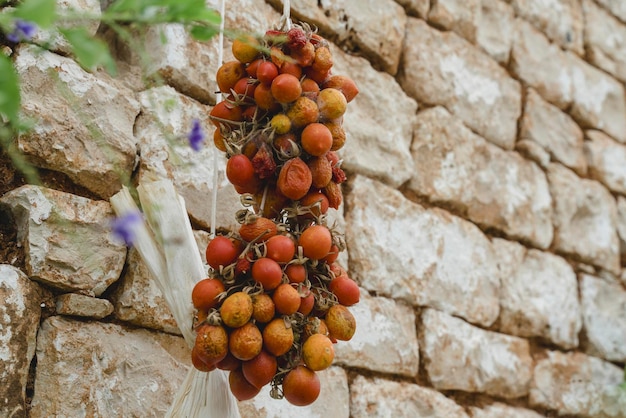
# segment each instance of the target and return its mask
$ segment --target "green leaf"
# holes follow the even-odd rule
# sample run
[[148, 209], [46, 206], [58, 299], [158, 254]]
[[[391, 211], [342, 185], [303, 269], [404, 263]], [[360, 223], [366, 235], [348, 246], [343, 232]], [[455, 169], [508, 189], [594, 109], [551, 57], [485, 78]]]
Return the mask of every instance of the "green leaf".
[[25, 0], [19, 4], [14, 13], [14, 16], [23, 19], [23, 20], [33, 22], [42, 28], [46, 28], [52, 25], [56, 20], [56, 0]]
[[116, 75], [116, 68], [115, 63], [110, 53], [107, 45], [102, 40], [94, 38], [83, 28], [70, 28], [66, 29], [59, 29], [71, 45], [75, 56], [80, 65], [89, 70], [92, 70], [97, 67], [102, 66], [112, 75]]
[[210, 39], [220, 32], [216, 28], [204, 26], [196, 25], [191, 27], [190, 32], [193, 38], [199, 41], [206, 41]]
[[14, 68], [10, 59], [3, 54], [0, 54], [0, 114], [7, 118], [9, 123], [13, 125], [17, 125], [20, 106], [20, 99], [19, 80]]

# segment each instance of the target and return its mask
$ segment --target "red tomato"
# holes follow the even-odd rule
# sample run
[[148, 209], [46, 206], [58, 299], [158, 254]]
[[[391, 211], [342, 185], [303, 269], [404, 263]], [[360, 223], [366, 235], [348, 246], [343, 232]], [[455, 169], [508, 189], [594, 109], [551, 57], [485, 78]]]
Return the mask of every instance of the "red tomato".
[[305, 266], [300, 264], [289, 264], [285, 269], [285, 273], [289, 279], [290, 283], [301, 283], [305, 281], [307, 274]]
[[257, 79], [261, 82], [268, 85], [272, 83], [273, 79], [278, 75], [278, 69], [276, 65], [270, 61], [264, 61], [258, 65], [256, 73]]
[[230, 182], [235, 186], [244, 187], [254, 182], [254, 168], [250, 159], [246, 156], [242, 154], [238, 154], [229, 158], [226, 167], [226, 175]]
[[211, 240], [207, 246], [206, 251], [206, 259], [208, 264], [215, 269], [219, 269], [220, 265], [226, 266], [234, 262], [238, 254], [238, 248], [232, 240], [224, 236], [217, 236]]
[[295, 254], [295, 242], [289, 237], [285, 235], [275, 235], [269, 239], [266, 243], [267, 257], [272, 259], [280, 263], [286, 263], [292, 260]]
[[347, 306], [351, 306], [359, 302], [360, 298], [360, 290], [356, 282], [346, 275], [342, 275], [335, 278], [329, 283], [329, 290], [335, 294], [340, 304]]
[[313, 225], [304, 230], [299, 239], [299, 244], [303, 249], [303, 255], [309, 258], [318, 260], [324, 258], [330, 251], [332, 244], [332, 237], [328, 228], [322, 225]]
[[217, 305], [219, 301], [215, 298], [221, 293], [224, 292], [225, 288], [223, 284], [219, 279], [212, 278], [208, 278], [199, 281], [194, 287], [192, 291], [192, 303], [196, 309], [207, 311]]
[[265, 258], [260, 258], [253, 263], [251, 271], [253, 279], [263, 285], [264, 289], [269, 290], [274, 289], [280, 285], [282, 278], [282, 270], [279, 264], [270, 258], [264, 257]]

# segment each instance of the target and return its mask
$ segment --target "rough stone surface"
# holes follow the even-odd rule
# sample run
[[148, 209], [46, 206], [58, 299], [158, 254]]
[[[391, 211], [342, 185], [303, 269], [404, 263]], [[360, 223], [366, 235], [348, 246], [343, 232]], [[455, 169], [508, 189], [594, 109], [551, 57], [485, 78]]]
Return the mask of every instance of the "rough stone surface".
[[109, 315], [113, 312], [113, 305], [108, 300], [96, 298], [89, 296], [73, 293], [60, 295], [56, 299], [56, 313], [63, 315], [86, 317], [91, 317], [97, 319], [101, 319]]
[[472, 418], [542, 418], [545, 416], [531, 410], [512, 406], [496, 402], [482, 408], [471, 406], [467, 408]]
[[[392, 0], [343, 0], [335, 1], [293, 0], [291, 4], [291, 12], [294, 17], [308, 22], [318, 27], [322, 36], [335, 40], [338, 44], [350, 49], [357, 49], [378, 68], [395, 76], [398, 69], [407, 19], [404, 9], [399, 4]], [[282, 12], [283, 3], [278, 0], [267, 0]]]
[[[234, 214], [237, 209], [242, 208], [239, 196], [227, 179], [225, 173], [226, 160], [223, 153], [214, 147], [212, 141], [214, 128], [208, 117], [209, 108], [178, 93], [172, 87], [164, 86], [141, 92], [140, 97], [143, 112], [137, 121], [135, 130], [139, 148], [142, 156], [139, 174], [140, 180], [151, 180], [159, 178], [168, 178], [172, 180], [178, 193], [184, 197], [189, 216], [202, 227], [210, 227], [212, 206], [211, 202], [214, 177], [214, 161], [217, 160], [218, 191], [217, 198], [216, 226], [231, 229], [237, 225]], [[189, 145], [187, 135], [191, 129], [193, 119], [198, 119], [206, 135], [204, 147], [196, 153]]]
[[622, 81], [626, 81], [626, 25], [613, 17], [612, 15], [604, 10], [591, 0], [583, 0], [582, 3], [587, 23], [585, 26], [585, 44], [587, 51], [587, 57], [592, 64], [606, 71]]
[[174, 334], [181, 334], [177, 324], [161, 292], [148, 269], [135, 249], [130, 249], [127, 261], [126, 274], [120, 279], [120, 283], [111, 297], [114, 306], [115, 318], [142, 327], [163, 331]]
[[616, 230], [617, 220], [617, 213], [615, 200], [607, 190], [596, 181], [578, 178], [574, 173], [564, 167], [557, 164], [551, 164], [547, 173], [551, 193], [554, 203], [553, 223], [555, 228], [553, 247], [559, 252], [572, 256], [592, 265], [603, 268], [615, 274], [619, 274], [619, 242]]
[[413, 377], [418, 374], [419, 358], [414, 312], [410, 307], [398, 303], [391, 299], [367, 296], [366, 290], [362, 290], [359, 303], [349, 308], [356, 319], [357, 325], [356, 333], [350, 341], [338, 343], [335, 347], [335, 362], [340, 365], [386, 373], [402, 375]]
[[398, 187], [409, 179], [415, 169], [410, 150], [414, 118], [417, 110], [417, 103], [406, 95], [393, 77], [388, 74], [375, 71], [368, 62], [362, 58], [348, 55], [333, 46], [332, 50], [334, 62], [333, 74], [349, 75], [360, 88], [360, 92], [348, 106], [343, 125], [347, 135], [346, 144], [339, 152], [344, 160], [343, 167], [349, 171], [380, 179], [393, 187]]
[[[133, 134], [133, 127], [139, 107], [133, 93], [103, 73], [92, 74], [84, 71], [72, 60], [40, 49], [34, 46], [21, 46], [14, 61], [20, 80], [23, 116], [35, 119], [34, 129], [18, 137], [18, 146], [29, 158], [30, 162], [39, 167], [46, 168], [66, 174], [71, 180], [103, 198], [108, 198], [121, 188], [122, 179], [119, 174], [133, 172], [136, 158], [136, 146]], [[57, 75], [51, 83], [50, 71]]]
[[624, 344], [626, 340], [626, 292], [620, 284], [603, 280], [589, 275], [581, 275], [581, 298], [586, 336], [586, 351], [590, 354], [610, 361], [621, 362], [626, 361], [626, 348]]
[[[617, 199], [617, 230], [619, 238], [620, 246], [620, 253], [622, 262], [626, 261], [626, 198], [619, 196]], [[626, 270], [623, 270], [622, 273], [626, 272]]]
[[242, 417], [251, 418], [275, 418], [290, 417], [313, 418], [347, 418], [351, 416], [349, 408], [350, 396], [347, 374], [341, 367], [332, 367], [323, 371], [317, 372], [320, 379], [321, 389], [318, 399], [309, 406], [302, 407], [292, 405], [286, 400], [277, 400], [270, 397], [269, 385], [263, 389], [254, 399], [238, 403], [240, 411]]
[[524, 159], [517, 153], [503, 150], [473, 133], [443, 108], [437, 107], [418, 113], [414, 140], [411, 148], [417, 169], [409, 184], [410, 189], [434, 202], [451, 205], [462, 214], [483, 227], [497, 229], [514, 238], [521, 239], [541, 248], [547, 248], [552, 240], [551, 213], [551, 200], [545, 175], [535, 164]]
[[539, 337], [567, 349], [578, 346], [578, 334], [582, 326], [581, 311], [578, 296], [578, 284], [575, 272], [565, 260], [552, 254], [531, 249], [527, 250], [517, 243], [494, 238], [493, 246], [498, 258], [501, 273], [500, 308], [499, 330], [504, 333], [525, 337]]
[[591, 177], [599, 181], [605, 185], [611, 190], [618, 193], [626, 194], [626, 146], [618, 143], [600, 131], [591, 130], [586, 132], [585, 151], [589, 168], [589, 173]]
[[597, 0], [595, 1], [601, 5], [622, 21], [626, 23], [626, 3], [620, 0]]
[[580, 175], [586, 175], [587, 167], [583, 146], [583, 133], [579, 126], [572, 120], [570, 116], [543, 100], [539, 94], [533, 89], [528, 89], [524, 111], [520, 124], [520, 140], [530, 140], [541, 146], [555, 160], [570, 168]]
[[532, 374], [532, 362], [528, 340], [488, 331], [472, 326], [464, 321], [433, 309], [426, 309], [422, 312], [421, 325], [419, 332], [420, 355], [424, 360], [425, 369], [434, 388], [441, 390], [460, 390], [468, 392], [482, 392], [495, 396], [506, 398], [514, 398], [527, 395]]
[[542, 168], [546, 170], [550, 163], [551, 157], [547, 150], [537, 143], [531, 140], [525, 139], [521, 139], [516, 142], [515, 150], [520, 153], [523, 157], [535, 162]]
[[441, 417], [452, 418], [468, 418], [468, 416], [460, 406], [450, 399], [432, 389], [405, 382], [398, 382], [377, 378], [368, 378], [358, 375], [351, 384], [351, 392], [350, 411], [353, 418], [417, 417], [424, 418], [437, 418]]
[[0, 200], [0, 204], [10, 209], [18, 227], [18, 242], [23, 246], [26, 257], [26, 272], [30, 278], [63, 291], [83, 291], [99, 296], [108, 286], [119, 278], [126, 255], [126, 247], [112, 236], [109, 224], [114, 214], [108, 202], [91, 200], [86, 198], [38, 186], [26, 185], [5, 194]]
[[350, 271], [363, 287], [385, 296], [403, 300], [413, 305], [433, 307], [464, 318], [471, 322], [490, 326], [498, 316], [498, 271], [490, 243], [475, 225], [437, 209], [428, 210], [406, 199], [401, 193], [373, 180], [357, 175], [350, 183], [351, 192], [346, 199], [346, 238], [350, 256]]
[[129, 331], [117, 325], [94, 322], [80, 322], [60, 317], [52, 317], [43, 322], [37, 340], [37, 368], [31, 414], [33, 418], [56, 416], [76, 417], [81, 416], [163, 416], [169, 407], [186, 374], [188, 367], [189, 350], [182, 338], [140, 330]]
[[454, 33], [450, 32], [441, 32], [428, 26], [425, 22], [413, 18], [409, 18], [405, 40], [401, 71], [399, 75], [400, 84], [409, 95], [429, 105], [442, 105], [462, 120], [465, 124], [488, 140], [506, 149], [513, 149], [517, 130], [517, 120], [521, 113], [521, 90], [518, 82], [509, 77], [508, 73], [486, 55]]
[[514, 75], [528, 85], [532, 87], [546, 100], [562, 109], [566, 109], [572, 101], [573, 95], [573, 87], [568, 67], [569, 63], [566, 55], [557, 45], [552, 43], [529, 23], [521, 19], [516, 19], [513, 30], [513, 42], [512, 46], [510, 68]]
[[418, 17], [422, 18], [426, 18], [430, 8], [430, 0], [396, 0], [396, 2], [403, 6], [409, 15]]
[[41, 297], [39, 286], [33, 282], [21, 271], [10, 265], [0, 264], [0, 310], [0, 379], [3, 383], [0, 387], [0, 416], [7, 417], [17, 417], [26, 416], [26, 387], [30, 364], [35, 353], [36, 339], [41, 313], [40, 301]]
[[474, 0], [462, 2], [451, 0], [437, 0], [433, 5], [428, 15], [428, 20], [436, 25], [455, 32], [470, 42], [476, 44], [499, 63], [504, 64], [508, 61], [512, 40], [510, 27], [513, 25], [514, 11], [511, 6], [499, 0]]
[[623, 381], [623, 372], [620, 368], [597, 358], [580, 353], [565, 353], [554, 351], [548, 351], [544, 358], [537, 359], [530, 391], [529, 401], [532, 406], [557, 410], [560, 415], [571, 414], [581, 415], [587, 417], [624, 417], [623, 413], [624, 409], [616, 409], [619, 403], [626, 407], [626, 397], [619, 399], [615, 393], [616, 386]]
[[513, 0], [512, 4], [515, 9], [516, 14], [530, 22], [536, 28], [546, 34], [549, 39], [564, 48], [571, 50], [579, 55], [584, 55], [583, 42], [583, 29], [584, 23], [582, 6], [579, 1], [563, 0], [541, 1], [543, 0]]

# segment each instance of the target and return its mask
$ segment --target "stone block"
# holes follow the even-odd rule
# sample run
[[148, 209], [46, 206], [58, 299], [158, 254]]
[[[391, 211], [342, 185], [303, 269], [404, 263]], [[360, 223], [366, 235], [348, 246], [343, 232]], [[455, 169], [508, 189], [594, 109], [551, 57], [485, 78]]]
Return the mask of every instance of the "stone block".
[[12, 212], [18, 228], [18, 241], [25, 251], [26, 263], [26, 272], [30, 278], [65, 292], [82, 291], [98, 296], [120, 277], [126, 255], [126, 247], [115, 239], [110, 232], [110, 222], [113, 216], [113, 210], [108, 202], [94, 200], [38, 186], [26, 185], [2, 195], [0, 203]]
[[74, 293], [70, 293], [66, 294], [60, 295], [56, 298], [56, 313], [62, 315], [85, 317], [89, 317], [97, 319], [101, 319], [109, 315], [113, 312], [113, 305], [107, 300]]
[[424, 19], [426, 18], [430, 8], [430, 0], [396, 0], [396, 2], [404, 7], [408, 15], [412, 16], [416, 16]]
[[264, 387], [258, 395], [249, 401], [239, 402], [241, 417], [252, 418], [269, 418], [292, 417], [321, 418], [347, 418], [351, 416], [349, 408], [350, 397], [347, 374], [341, 367], [331, 367], [317, 373], [320, 379], [321, 390], [318, 399], [310, 405], [304, 407], [291, 405], [286, 399], [278, 400], [271, 398], [269, 394], [270, 390], [269, 386]]
[[471, 418], [544, 418], [544, 416], [532, 410], [511, 406], [497, 402], [483, 407], [478, 407], [472, 406], [468, 407]]
[[403, 300], [412, 305], [433, 307], [464, 318], [471, 322], [487, 326], [491, 325], [498, 316], [499, 306], [498, 298], [499, 276], [491, 244], [476, 226], [439, 209], [427, 209], [406, 199], [401, 193], [380, 183], [362, 176], [356, 176], [350, 183], [351, 191], [346, 198], [346, 239], [350, 253], [350, 271], [363, 287], [380, 295]]
[[567, 349], [578, 347], [578, 334], [582, 326], [581, 310], [578, 298], [578, 284], [575, 272], [563, 258], [533, 249], [528, 250], [516, 243], [494, 238], [493, 245], [502, 273], [501, 278], [499, 331], [523, 337], [538, 337]]
[[356, 319], [357, 325], [356, 333], [349, 342], [340, 341], [335, 346], [335, 362], [340, 365], [344, 365], [351, 368], [365, 369], [383, 373], [388, 373], [413, 377], [417, 376], [419, 363], [419, 356], [417, 338], [415, 326], [415, 315], [412, 308], [388, 298], [368, 296], [366, 291], [362, 289], [359, 303], [349, 308]]
[[408, 187], [433, 202], [450, 205], [472, 221], [485, 228], [494, 228], [513, 238], [520, 239], [540, 248], [547, 248], [552, 239], [551, 212], [551, 200], [545, 175], [537, 165], [524, 159], [516, 152], [506, 151], [486, 141], [471, 131], [442, 107], [434, 107], [418, 113], [414, 139], [411, 149], [417, 167]]
[[432, 309], [426, 309], [422, 312], [421, 325], [418, 332], [421, 355], [427, 375], [434, 388], [438, 390], [459, 390], [467, 392], [483, 392], [489, 395], [506, 398], [515, 398], [527, 395], [532, 374], [532, 362], [528, 340], [484, 330], [471, 325], [460, 319]]
[[499, 0], [474, 0], [462, 2], [451, 0], [437, 0], [433, 5], [428, 15], [428, 20], [437, 26], [453, 31], [470, 42], [477, 45], [500, 64], [507, 64], [512, 41], [512, 33], [510, 29], [514, 19], [514, 11], [511, 6]]
[[529, 86], [534, 88], [544, 99], [562, 109], [567, 109], [573, 98], [573, 82], [570, 76], [569, 64], [567, 56], [556, 44], [550, 43], [548, 39], [529, 23], [521, 19], [516, 19], [513, 28], [513, 41], [511, 53], [510, 69], [515, 76]]
[[570, 50], [579, 55], [584, 55], [583, 38], [584, 17], [582, 8], [579, 1], [564, 0], [555, 0], [548, 2], [540, 0], [513, 0], [512, 4], [515, 10], [517, 16], [521, 17], [529, 22], [536, 28], [545, 34], [549, 39], [563, 48]]
[[582, 4], [587, 23], [585, 26], [585, 45], [587, 52], [587, 57], [590, 63], [606, 71], [623, 82], [626, 82], [626, 24], [621, 22], [591, 0], [583, 0]]
[[593, 418], [623, 417], [624, 408], [620, 410], [617, 406], [626, 407], [626, 396], [619, 397], [619, 392], [624, 392], [617, 387], [623, 380], [623, 372], [619, 367], [599, 359], [578, 352], [566, 353], [555, 351], [548, 351], [542, 357], [537, 359], [530, 390], [529, 402], [531, 406], [555, 410], [561, 415], [573, 415]]
[[[291, 0], [291, 13], [296, 18], [318, 27], [321, 35], [333, 40], [339, 45], [349, 50], [356, 49], [379, 69], [395, 76], [398, 69], [407, 19], [404, 9], [399, 4], [392, 0], [345, 0], [331, 1]], [[279, 0], [267, 0], [282, 12], [283, 3]]]
[[506, 71], [477, 48], [452, 32], [441, 32], [429, 26], [421, 20], [409, 18], [399, 79], [401, 85], [410, 96], [428, 105], [442, 105], [461, 120], [474, 131], [493, 143], [505, 149], [513, 149], [517, 132], [517, 120], [521, 113], [521, 91], [520, 84], [508, 75]]
[[578, 178], [573, 172], [558, 164], [551, 164], [547, 172], [551, 195], [554, 202], [553, 222], [555, 229], [553, 246], [556, 251], [571, 256], [582, 261], [607, 270], [615, 274], [619, 274], [619, 240], [617, 234], [617, 212], [615, 198], [599, 183], [592, 180]]
[[[239, 196], [226, 177], [225, 173], [226, 159], [223, 153], [215, 148], [212, 139], [214, 127], [208, 118], [209, 108], [176, 92], [172, 87], [162, 86], [142, 92], [139, 96], [143, 110], [136, 123], [135, 133], [142, 158], [140, 164], [139, 177], [140, 181], [167, 178], [173, 181], [177, 191], [185, 200], [187, 210], [191, 218], [202, 227], [210, 228], [212, 209], [211, 200], [216, 166], [218, 181], [216, 223], [218, 228], [234, 229], [237, 225], [234, 213], [238, 208], [242, 208]], [[206, 136], [205, 143], [201, 150], [196, 152], [190, 147], [187, 137], [194, 119], [198, 120]]]
[[339, 151], [344, 161], [342, 167], [352, 172], [374, 177], [394, 187], [398, 187], [410, 178], [414, 169], [414, 165], [410, 150], [414, 120], [417, 109], [417, 103], [406, 95], [393, 77], [388, 74], [376, 71], [365, 59], [346, 54], [336, 47], [331, 47], [334, 62], [333, 73], [347, 75], [360, 87], [360, 92], [350, 104], [344, 117], [344, 127], [347, 137], [345, 146]]
[[83, 322], [52, 316], [43, 322], [37, 338], [37, 365], [33, 400], [30, 416], [34, 418], [57, 416], [75, 417], [80, 416], [164, 416], [184, 378], [190, 365], [189, 349], [182, 338], [164, 334], [152, 333], [145, 330], [127, 330], [119, 325], [95, 322]]
[[598, 3], [615, 16], [623, 22], [626, 22], [626, 4], [621, 0], [596, 0], [597, 4]]
[[135, 249], [131, 249], [128, 256], [127, 265], [124, 276], [120, 279], [120, 283], [110, 298], [113, 303], [115, 316], [119, 320], [128, 322], [136, 326], [163, 331], [173, 334], [181, 334], [177, 324], [160, 290], [147, 267]]
[[353, 418], [413, 417], [432, 418], [444, 417], [449, 418], [469, 418], [463, 408], [442, 394], [432, 389], [406, 382], [398, 382], [375, 377], [369, 378], [360, 375], [355, 378], [350, 387], [351, 391], [350, 411]]
[[72, 60], [35, 47], [23, 45], [18, 49], [15, 60], [15, 67], [19, 75], [23, 117], [34, 119], [33, 129], [19, 136], [17, 141], [19, 148], [35, 166], [64, 173], [75, 183], [106, 199], [121, 189], [124, 180], [120, 173], [132, 173], [136, 162], [136, 142], [133, 136], [133, 126], [140, 106], [134, 98], [134, 93], [103, 73], [88, 73]]
[[37, 332], [41, 314], [41, 293], [38, 285], [30, 280], [23, 272], [12, 266], [0, 263], [0, 298], [3, 302], [0, 306], [0, 379], [3, 383], [0, 387], [0, 416], [7, 417], [16, 417], [27, 416], [26, 406], [26, 389], [30, 365], [35, 353]]
[[587, 170], [587, 164], [584, 153], [583, 142], [583, 132], [570, 116], [560, 110], [555, 106], [546, 102], [533, 88], [527, 90], [524, 112], [520, 124], [520, 141], [530, 140], [536, 143], [549, 153], [550, 157], [575, 171], [578, 175], [585, 175]]
[[626, 291], [619, 283], [611, 282], [585, 274], [581, 276], [580, 287], [583, 317], [586, 337], [585, 346], [587, 353], [610, 361], [619, 362], [626, 361], [626, 314]]
[[585, 154], [589, 168], [589, 173], [592, 178], [602, 183], [614, 192], [626, 194], [626, 145], [620, 144], [615, 141], [601, 131], [590, 130], [585, 132], [586, 138], [589, 140], [584, 143]]

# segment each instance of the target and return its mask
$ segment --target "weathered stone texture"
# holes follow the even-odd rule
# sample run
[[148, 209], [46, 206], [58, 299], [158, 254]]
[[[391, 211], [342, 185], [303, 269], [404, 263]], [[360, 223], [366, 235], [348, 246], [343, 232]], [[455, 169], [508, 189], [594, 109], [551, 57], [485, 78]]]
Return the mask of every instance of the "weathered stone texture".
[[428, 15], [428, 20], [434, 24], [453, 31], [470, 42], [476, 44], [494, 59], [502, 64], [507, 64], [512, 41], [512, 33], [510, 29], [513, 24], [514, 16], [514, 11], [511, 6], [499, 0], [474, 0], [462, 2], [451, 0], [437, 0], [433, 5]]
[[621, 21], [626, 22], [626, 4], [621, 0], [596, 0], [596, 2], [603, 6], [607, 10], [621, 20]]
[[582, 326], [581, 310], [578, 298], [578, 284], [575, 272], [565, 260], [552, 254], [531, 249], [527, 250], [519, 244], [499, 239], [493, 239], [494, 249], [497, 255], [501, 272], [500, 309], [499, 331], [523, 337], [539, 337], [564, 348], [573, 348], [578, 346], [578, 334]]
[[347, 418], [351, 416], [349, 407], [350, 395], [347, 374], [341, 367], [332, 367], [317, 373], [320, 379], [321, 389], [318, 399], [308, 407], [294, 406], [284, 399], [277, 400], [269, 396], [270, 386], [264, 387], [258, 395], [250, 400], [239, 403], [239, 409], [242, 417], [249, 418], [274, 418], [291, 417], [314, 418]]
[[612, 417], [623, 417], [624, 409], [616, 409], [619, 403], [626, 407], [626, 397], [619, 398], [614, 391], [623, 378], [623, 371], [618, 367], [594, 357], [579, 353], [565, 353], [554, 351], [548, 351], [545, 358], [537, 359], [530, 391], [529, 401], [532, 406], [556, 410], [561, 415], [571, 414], [597, 418]]
[[430, 8], [430, 0], [396, 0], [396, 2], [404, 7], [409, 15], [419, 17], [424, 19], [426, 18]]
[[346, 198], [346, 238], [350, 254], [350, 271], [365, 289], [393, 298], [404, 300], [413, 305], [430, 306], [465, 318], [471, 322], [487, 326], [493, 323], [498, 315], [498, 271], [490, 243], [475, 225], [437, 209], [428, 210], [406, 199], [401, 193], [373, 180], [357, 175], [351, 182], [351, 191]]
[[359, 303], [349, 308], [357, 320], [357, 330], [351, 341], [335, 344], [335, 362], [340, 365], [386, 373], [402, 375], [413, 377], [417, 375], [419, 363], [419, 356], [417, 338], [415, 327], [415, 314], [410, 307], [398, 303], [391, 299], [367, 296], [366, 292], [362, 291]]
[[414, 118], [417, 110], [417, 103], [405, 94], [394, 78], [388, 74], [375, 71], [368, 62], [362, 58], [348, 55], [335, 47], [331, 47], [334, 62], [333, 74], [349, 75], [360, 88], [360, 92], [350, 104], [344, 117], [344, 127], [347, 137], [345, 146], [339, 151], [344, 161], [342, 166], [349, 171], [380, 179], [393, 187], [398, 187], [409, 179], [415, 169], [410, 150]]
[[611, 190], [618, 193], [626, 194], [626, 146], [618, 143], [600, 131], [591, 130], [586, 132], [585, 150], [590, 176], [604, 184]]
[[413, 18], [409, 18], [405, 40], [402, 67], [399, 77], [400, 83], [408, 94], [421, 102], [431, 105], [442, 105], [462, 120], [465, 124], [488, 140], [506, 149], [513, 149], [517, 130], [517, 120], [521, 113], [521, 91], [519, 83], [513, 79], [498, 65], [482, 52], [452, 32], [441, 32], [428, 26], [425, 22]]
[[524, 111], [520, 124], [520, 141], [529, 140], [535, 142], [548, 152], [553, 159], [570, 168], [580, 175], [586, 175], [587, 167], [583, 146], [583, 132], [570, 116], [543, 100], [539, 94], [533, 89], [528, 89]]
[[86, 198], [38, 186], [26, 185], [5, 194], [0, 200], [0, 204], [11, 210], [18, 227], [18, 240], [24, 249], [26, 257], [26, 272], [30, 278], [41, 282], [63, 291], [85, 291], [98, 296], [112, 283], [118, 279], [122, 269], [126, 255], [126, 247], [115, 239], [110, 232], [109, 224], [114, 214], [108, 202], [91, 200]]
[[[178, 193], [184, 197], [189, 216], [201, 226], [210, 227], [212, 206], [211, 199], [215, 173], [214, 168], [216, 159], [218, 182], [216, 226], [231, 229], [237, 225], [234, 214], [237, 208], [242, 208], [239, 196], [226, 177], [225, 172], [226, 159], [223, 153], [216, 149], [212, 142], [213, 126], [208, 117], [209, 108], [178, 93], [172, 87], [164, 86], [141, 92], [140, 97], [143, 112], [137, 120], [135, 130], [139, 148], [142, 156], [139, 174], [140, 180], [152, 180], [160, 178], [168, 178], [173, 181]], [[199, 121], [206, 135], [204, 146], [198, 153], [190, 147], [187, 137], [195, 118]]]
[[109, 315], [113, 312], [113, 305], [108, 300], [96, 298], [89, 296], [74, 293], [62, 294], [56, 298], [56, 313], [62, 315], [86, 317], [91, 317], [97, 319], [101, 319]]
[[31, 414], [33, 418], [56, 416], [76, 417], [81, 416], [163, 416], [169, 407], [188, 370], [189, 349], [182, 338], [140, 330], [128, 331], [118, 325], [94, 322], [80, 322], [58, 317], [52, 317], [43, 322], [37, 340], [37, 368]]
[[439, 390], [460, 390], [468, 392], [482, 392], [495, 396], [507, 398], [515, 398], [527, 395], [532, 374], [532, 362], [528, 340], [484, 330], [473, 326], [460, 319], [432, 309], [425, 309], [422, 314], [419, 336], [420, 354], [424, 361], [425, 370], [432, 385]]
[[[395, 75], [398, 69], [407, 19], [404, 9], [399, 4], [392, 0], [342, 0], [336, 1], [292, 0], [291, 5], [291, 12], [294, 16], [318, 27], [321, 34], [350, 49], [355, 48], [377, 67], [386, 72]], [[282, 11], [283, 3], [278, 0], [267, 0]]]
[[26, 416], [26, 387], [30, 364], [35, 352], [37, 331], [39, 324], [41, 313], [40, 301], [41, 297], [38, 285], [28, 279], [24, 273], [10, 265], [0, 264], [0, 318], [0, 382], [0, 417], [19, 417]]
[[605, 269], [615, 274], [619, 274], [619, 242], [616, 230], [617, 220], [617, 213], [615, 200], [607, 190], [596, 181], [578, 178], [574, 173], [564, 167], [557, 164], [551, 164], [547, 172], [550, 189], [554, 204], [553, 222], [555, 230], [553, 247], [559, 252], [574, 256], [582, 261]]
[[621, 362], [626, 361], [626, 347], [624, 343], [626, 339], [626, 292], [619, 283], [610, 282], [588, 275], [581, 275], [581, 297], [584, 323], [586, 334], [586, 350], [589, 354], [603, 358], [610, 361]]
[[127, 261], [126, 274], [120, 279], [120, 283], [111, 297], [114, 307], [115, 317], [123, 321], [142, 327], [163, 331], [174, 334], [181, 334], [177, 324], [160, 290], [152, 277], [150, 272], [135, 249], [130, 249]]
[[468, 407], [468, 410], [472, 418], [543, 418], [544, 416], [534, 411], [527, 409], [516, 407], [514, 407], [497, 402], [481, 408], [472, 406]]
[[411, 148], [417, 169], [409, 184], [410, 189], [434, 202], [452, 205], [471, 220], [486, 228], [495, 228], [514, 238], [525, 240], [541, 248], [548, 247], [552, 239], [551, 212], [551, 200], [545, 175], [539, 167], [523, 158], [517, 153], [502, 150], [472, 132], [443, 108], [437, 107], [418, 113], [414, 140]]
[[515, 9], [516, 14], [530, 22], [536, 28], [546, 34], [548, 38], [562, 47], [571, 50], [579, 55], [584, 55], [583, 42], [583, 28], [584, 24], [583, 11], [579, 1], [563, 0], [541, 1], [543, 0], [513, 0], [512, 4]]
[[[86, 72], [72, 60], [43, 50], [33, 46], [21, 46], [16, 55], [15, 64], [20, 80], [23, 115], [36, 120], [33, 129], [19, 136], [18, 143], [19, 149], [29, 157], [29, 161], [38, 167], [46, 168], [66, 174], [71, 180], [103, 198], [108, 198], [119, 190], [122, 184], [120, 173], [132, 173], [136, 158], [136, 147], [133, 131], [134, 120], [140, 109], [132, 92], [103, 73], [94, 74]], [[51, 81], [50, 74], [56, 75]]]
[[[626, 259], [626, 198], [619, 196], [617, 199], [617, 230], [619, 238], [619, 244], [621, 259], [623, 263]], [[623, 270], [622, 273], [626, 272], [626, 270]]]
[[350, 386], [351, 392], [350, 411], [353, 418], [413, 417], [428, 418], [437, 418], [441, 417], [452, 418], [469, 418], [462, 407], [435, 390], [404, 382], [398, 382], [377, 378], [370, 379], [362, 376], [357, 376]]
[[622, 81], [626, 81], [626, 25], [615, 18], [591, 0], [583, 0], [582, 3], [586, 21], [585, 30], [585, 44], [587, 51], [587, 57], [592, 64], [606, 71]]

